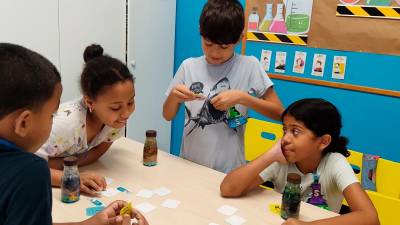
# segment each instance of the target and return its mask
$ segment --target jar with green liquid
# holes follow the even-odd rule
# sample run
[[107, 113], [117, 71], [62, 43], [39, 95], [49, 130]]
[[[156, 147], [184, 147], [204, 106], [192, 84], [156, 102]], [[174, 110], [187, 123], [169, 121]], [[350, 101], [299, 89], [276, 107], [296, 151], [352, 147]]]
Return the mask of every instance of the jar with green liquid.
[[282, 197], [281, 212], [281, 217], [284, 219], [293, 218], [298, 219], [299, 217], [300, 206], [301, 200], [301, 189], [300, 185], [301, 181], [301, 176], [295, 173], [289, 173], [287, 176], [287, 183], [284, 189]]

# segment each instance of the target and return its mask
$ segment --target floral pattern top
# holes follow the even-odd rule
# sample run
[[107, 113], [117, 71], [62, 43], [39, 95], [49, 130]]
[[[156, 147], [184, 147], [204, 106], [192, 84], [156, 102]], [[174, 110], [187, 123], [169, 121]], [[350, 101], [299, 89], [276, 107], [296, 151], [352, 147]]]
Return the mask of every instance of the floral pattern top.
[[101, 131], [94, 137], [91, 143], [87, 143], [86, 121], [87, 109], [82, 98], [80, 98], [61, 104], [53, 120], [53, 127], [49, 138], [46, 142], [36, 153], [36, 154], [45, 159], [56, 157], [65, 157], [73, 155], [78, 155], [84, 153], [104, 142], [112, 142], [122, 136], [123, 136], [124, 128], [120, 129], [116, 129], [105, 125]]

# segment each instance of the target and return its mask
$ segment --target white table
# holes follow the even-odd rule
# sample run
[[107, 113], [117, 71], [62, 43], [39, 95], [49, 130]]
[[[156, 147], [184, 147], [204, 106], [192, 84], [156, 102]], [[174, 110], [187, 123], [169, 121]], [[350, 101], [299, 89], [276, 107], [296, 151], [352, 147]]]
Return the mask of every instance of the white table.
[[[226, 204], [239, 208], [235, 214], [248, 220], [245, 224], [254, 225], [263, 224], [280, 225], [283, 221], [280, 216], [270, 212], [269, 204], [281, 204], [281, 194], [268, 190], [261, 189], [253, 192], [242, 198], [229, 199], [220, 197], [219, 186], [225, 174], [174, 156], [162, 151], [158, 151], [158, 165], [154, 167], [146, 167], [142, 165], [143, 144], [126, 138], [121, 138], [113, 144], [106, 154], [98, 162], [80, 169], [93, 171], [115, 180], [108, 186], [114, 188], [122, 186], [130, 190], [132, 194], [121, 193], [111, 198], [103, 197], [99, 198], [103, 203], [107, 204], [117, 199], [131, 201], [133, 206], [147, 201], [158, 208], [145, 215], [151, 225], [162, 225], [166, 224], [173, 225], [207, 225], [212, 222], [222, 225], [227, 224], [224, 220], [228, 217], [217, 212], [218, 207]], [[84, 196], [76, 203], [68, 204], [60, 202], [60, 188], [53, 188], [53, 222], [81, 221], [87, 218], [85, 209], [94, 206], [89, 201], [90, 197]], [[302, 202], [300, 213], [300, 219], [308, 221], [335, 216], [338, 214]], [[164, 186], [173, 192], [163, 197], [156, 195], [149, 199], [137, 197], [136, 193], [142, 189], [156, 189]], [[178, 200], [181, 204], [175, 209], [161, 207], [162, 202], [168, 198]]]

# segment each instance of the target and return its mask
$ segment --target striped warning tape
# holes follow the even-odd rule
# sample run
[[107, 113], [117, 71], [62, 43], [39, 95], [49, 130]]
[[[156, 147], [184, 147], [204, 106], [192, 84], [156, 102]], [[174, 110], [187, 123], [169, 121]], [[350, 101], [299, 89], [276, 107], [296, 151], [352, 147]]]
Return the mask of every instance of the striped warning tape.
[[400, 7], [380, 6], [372, 6], [352, 5], [337, 5], [337, 9], [336, 14], [338, 16], [344, 16], [365, 17], [381, 18], [396, 19], [400, 19]]
[[248, 31], [247, 34], [247, 40], [252, 41], [270, 42], [277, 43], [281, 43], [297, 45], [307, 45], [307, 35], [302, 35], [284, 34], [270, 33], [262, 32]]

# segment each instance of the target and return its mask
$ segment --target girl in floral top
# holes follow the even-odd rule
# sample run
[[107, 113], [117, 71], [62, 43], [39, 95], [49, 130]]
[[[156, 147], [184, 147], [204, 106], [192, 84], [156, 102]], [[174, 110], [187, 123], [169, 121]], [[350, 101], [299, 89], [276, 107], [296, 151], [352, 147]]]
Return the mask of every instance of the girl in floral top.
[[[89, 45], [84, 52], [84, 57], [85, 65], [80, 80], [81, 88], [83, 95], [81, 98], [62, 104], [54, 118], [53, 127], [50, 137], [37, 153], [37, 154], [48, 160], [51, 173], [52, 186], [60, 186], [63, 166], [63, 158], [69, 156], [73, 155], [78, 157], [78, 165], [83, 166], [94, 162], [106, 152], [114, 141], [123, 135], [124, 129], [128, 119], [135, 109], [134, 98], [135, 94], [134, 85], [134, 78], [126, 66], [119, 60], [103, 54], [103, 48], [99, 45]], [[93, 195], [100, 191], [105, 190], [107, 184], [103, 176], [90, 172], [84, 172], [80, 174], [81, 184], [81, 191]]]

